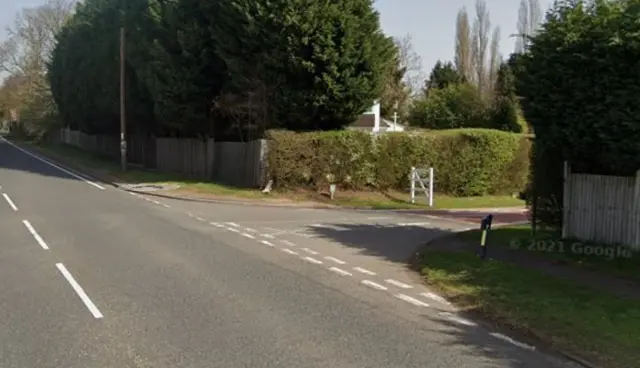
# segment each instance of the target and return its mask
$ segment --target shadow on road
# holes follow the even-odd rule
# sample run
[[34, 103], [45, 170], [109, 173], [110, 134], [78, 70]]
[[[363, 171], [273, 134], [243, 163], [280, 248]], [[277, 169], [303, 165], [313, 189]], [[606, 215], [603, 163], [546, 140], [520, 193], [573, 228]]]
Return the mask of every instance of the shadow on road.
[[[443, 319], [437, 322], [449, 327], [443, 333], [453, 336], [456, 344], [462, 345], [470, 350], [470, 354], [486, 356], [490, 360], [508, 361], [509, 367], [538, 367], [542, 366], [555, 367], [553, 363], [545, 364], [539, 359], [551, 359], [535, 352], [533, 346], [563, 361], [567, 361], [545, 342], [523, 330], [515, 330], [510, 326], [488, 319], [484, 311], [474, 308], [457, 313], [462, 317], [474, 322], [473, 327]], [[381, 226], [362, 224], [352, 224], [336, 221], [330, 223], [328, 227], [310, 227], [305, 231], [310, 235], [356, 249], [358, 253], [387, 260], [415, 271], [420, 270], [419, 257], [414, 257], [419, 249], [432, 239], [446, 237], [454, 234], [454, 230], [449, 230], [419, 226]], [[512, 342], [504, 343], [509, 337], [528, 344], [520, 347]], [[499, 289], [488, 288], [485, 293], [500, 293]], [[483, 281], [479, 278], [470, 284], [481, 285]], [[473, 277], [462, 272], [459, 277]], [[454, 297], [451, 301], [455, 304], [460, 301]], [[473, 253], [474, 249], [465, 249], [466, 252]], [[506, 331], [502, 335], [496, 331]], [[339, 228], [347, 229], [340, 232]], [[433, 319], [432, 316], [424, 317]]]
[[[551, 349], [523, 345], [516, 345], [512, 343], [505, 343], [505, 339], [510, 339], [505, 335], [480, 328], [476, 325], [465, 325], [453, 322], [444, 318], [433, 320], [444, 327], [440, 332], [450, 337], [452, 341], [444, 345], [462, 347], [467, 350], [469, 356], [482, 356], [486, 358], [489, 366], [495, 366], [514, 368], [531, 368], [546, 367], [551, 368], [568, 367], [577, 368], [582, 366], [569, 360]], [[495, 362], [499, 362], [496, 366]]]
[[453, 231], [434, 228], [429, 228], [409, 223], [405, 225], [385, 225], [342, 223], [336, 222], [327, 224], [332, 227], [308, 227], [306, 232], [317, 238], [324, 238], [330, 241], [338, 243], [350, 248], [357, 248], [361, 254], [385, 259], [393, 262], [406, 264], [419, 247], [425, 244], [428, 240], [447, 235]]
[[[80, 179], [61, 170], [33, 156], [34, 154], [30, 151], [23, 151], [11, 142], [0, 139], [0, 173], [4, 171], [14, 171], [68, 180], [79, 181]], [[1, 177], [6, 175], [0, 175]]]

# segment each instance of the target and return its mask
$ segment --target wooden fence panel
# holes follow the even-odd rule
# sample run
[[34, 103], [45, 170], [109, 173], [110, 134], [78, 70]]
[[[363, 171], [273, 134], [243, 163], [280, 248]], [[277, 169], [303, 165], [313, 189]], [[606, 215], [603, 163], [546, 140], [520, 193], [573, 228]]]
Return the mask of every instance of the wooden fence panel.
[[[128, 162], [161, 171], [177, 173], [203, 180], [212, 180], [229, 185], [250, 188], [263, 187], [266, 169], [266, 162], [267, 140], [258, 140], [250, 142], [216, 142], [212, 139], [205, 140], [195, 139], [158, 138], [136, 135], [129, 135], [127, 144], [128, 152]], [[119, 136], [90, 135], [64, 128], [60, 131], [56, 138], [62, 143], [77, 147], [84, 150], [106, 156], [117, 160], [120, 156], [120, 147]]]
[[571, 237], [606, 244], [622, 244], [629, 245], [636, 249], [640, 249], [640, 170], [635, 177], [621, 177], [572, 173], [569, 165], [565, 163], [563, 237]]
[[260, 187], [264, 184], [264, 165], [266, 157], [267, 140], [257, 140], [250, 142], [216, 142], [215, 147], [215, 154], [213, 179], [218, 182], [228, 185], [251, 188]]
[[211, 154], [207, 151], [210, 145], [208, 141], [193, 139], [156, 138], [156, 166], [158, 170], [163, 171], [179, 173], [195, 178], [202, 179], [207, 179], [211, 171]]

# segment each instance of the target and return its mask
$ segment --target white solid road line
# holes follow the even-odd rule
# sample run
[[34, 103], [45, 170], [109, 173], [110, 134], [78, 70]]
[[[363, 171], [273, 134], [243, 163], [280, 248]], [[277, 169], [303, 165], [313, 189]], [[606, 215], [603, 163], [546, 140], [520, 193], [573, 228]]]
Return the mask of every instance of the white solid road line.
[[58, 165], [53, 163], [50, 161], [32, 153], [20, 147], [0, 136], [0, 140], [1, 140], [22, 152], [34, 158], [55, 168], [71, 176], [97, 188], [102, 190], [106, 188], [78, 174], [72, 172]]
[[397, 298], [410, 303], [417, 306], [424, 307], [429, 307], [429, 304], [423, 302], [410, 296], [403, 294], [395, 294], [394, 296]]
[[11, 199], [6, 193], [3, 193], [3, 196], [8, 203], [12, 209], [14, 211], [18, 211], [18, 209], [17, 207]]
[[45, 250], [49, 250], [49, 248], [45, 241], [42, 238], [35, 230], [28, 220], [23, 220], [23, 223], [28, 230], [32, 235], [41, 247]]
[[98, 319], [104, 318], [102, 314], [77, 282], [62, 263], [57, 263], [56, 266], [75, 291], [95, 318]]

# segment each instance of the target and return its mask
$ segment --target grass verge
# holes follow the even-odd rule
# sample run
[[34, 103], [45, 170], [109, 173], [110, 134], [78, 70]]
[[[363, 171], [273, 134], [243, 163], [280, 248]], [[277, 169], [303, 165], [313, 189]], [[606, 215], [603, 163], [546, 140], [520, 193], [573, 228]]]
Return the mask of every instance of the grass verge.
[[420, 257], [421, 272], [427, 281], [468, 312], [484, 317], [504, 327], [508, 327], [541, 341], [548, 343], [553, 347], [610, 368], [621, 368], [638, 367], [640, 356], [640, 300], [619, 298], [594, 289], [549, 276], [538, 271], [525, 269], [499, 261], [483, 261], [473, 254], [426, 250]]
[[[556, 232], [543, 230], [536, 232], [535, 237], [530, 225], [518, 225], [492, 229], [487, 238], [488, 247], [513, 248], [514, 244], [518, 246], [518, 251], [534, 253], [538, 256], [555, 261], [563, 265], [582, 268], [600, 272], [640, 282], [640, 253], [631, 251], [624, 247], [609, 246], [569, 239], [561, 239]], [[480, 230], [471, 230], [457, 234], [461, 240], [475, 243], [481, 238]], [[609, 254], [583, 254], [586, 247], [611, 250]], [[625, 249], [622, 254], [617, 251]]]
[[[36, 144], [32, 142], [21, 142], [32, 149], [97, 177], [105, 177], [110, 180], [125, 183], [159, 183], [176, 184], [180, 186], [179, 190], [172, 192], [179, 195], [188, 195], [202, 198], [215, 199], [249, 200], [282, 203], [311, 202], [319, 204], [360, 208], [383, 209], [429, 209], [424, 200], [416, 205], [408, 202], [409, 194], [391, 191], [387, 192], [370, 191], [368, 192], [338, 191], [332, 201], [329, 197], [328, 192], [322, 193], [306, 190], [276, 191], [266, 195], [255, 189], [243, 189], [205, 181], [187, 179], [179, 175], [132, 167], [126, 172], [121, 171], [118, 163], [100, 156], [89, 153], [71, 146]], [[510, 196], [467, 197], [463, 198], [445, 196], [436, 194], [434, 202], [434, 209], [457, 209], [499, 207], [524, 207], [524, 201]]]

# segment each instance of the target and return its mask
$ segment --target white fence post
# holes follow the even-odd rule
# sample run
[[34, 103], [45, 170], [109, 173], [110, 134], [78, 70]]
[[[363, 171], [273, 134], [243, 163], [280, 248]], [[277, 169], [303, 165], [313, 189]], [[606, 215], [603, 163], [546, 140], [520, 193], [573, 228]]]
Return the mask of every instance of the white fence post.
[[410, 177], [411, 195], [411, 203], [414, 204], [415, 202], [415, 177], [416, 169], [415, 167], [411, 167]]
[[[416, 197], [415, 193], [416, 189], [416, 180], [420, 185], [421, 189], [428, 198], [428, 203], [431, 208], [433, 205], [433, 193], [434, 171], [432, 167], [427, 169], [420, 169], [415, 167], [411, 167], [411, 171], [409, 176], [410, 182], [410, 187], [411, 203], [414, 204]], [[427, 179], [423, 177], [427, 175], [427, 172], [429, 176], [428, 181], [428, 188], [426, 187], [424, 181]]]
[[429, 168], [429, 207], [433, 207], [433, 190], [434, 174], [434, 170], [431, 166], [431, 168]]

